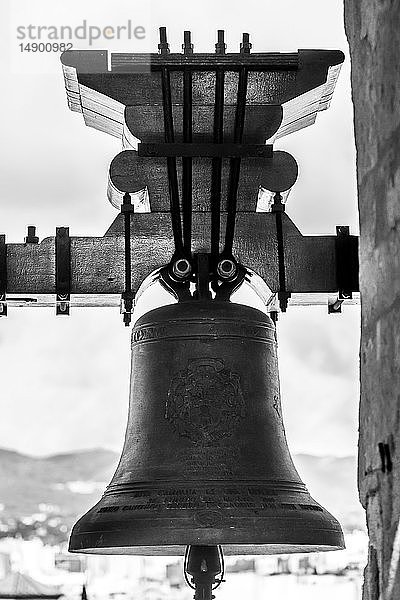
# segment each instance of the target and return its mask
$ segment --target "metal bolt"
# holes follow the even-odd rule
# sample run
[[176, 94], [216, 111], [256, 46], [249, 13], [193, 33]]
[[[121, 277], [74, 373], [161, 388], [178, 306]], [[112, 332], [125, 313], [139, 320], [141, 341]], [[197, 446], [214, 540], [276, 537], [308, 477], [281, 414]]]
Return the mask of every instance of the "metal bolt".
[[187, 277], [191, 272], [191, 267], [190, 262], [186, 259], [182, 258], [174, 262], [172, 269], [173, 273], [177, 278], [182, 279]]
[[328, 314], [341, 313], [341, 309], [343, 301], [342, 299], [336, 298], [336, 299], [332, 301], [328, 301]]
[[243, 55], [243, 53], [247, 54], [250, 53], [250, 52], [252, 45], [249, 40], [249, 34], [247, 33], [243, 33], [242, 42], [240, 46], [240, 51]]
[[194, 45], [191, 42], [191, 32], [189, 31], [184, 31], [184, 43], [182, 46], [182, 48], [184, 52], [184, 54], [193, 54]]
[[27, 231], [27, 235], [25, 238], [25, 243], [38, 244], [39, 240], [38, 236], [36, 236], [36, 227], [34, 226], [28, 226]]
[[57, 301], [56, 310], [56, 315], [69, 315], [69, 302], [67, 301]]
[[159, 29], [160, 39], [160, 43], [158, 44], [158, 48], [161, 54], [167, 54], [170, 52], [169, 48], [169, 44], [167, 40], [167, 34], [166, 27], [160, 27]]
[[233, 277], [236, 273], [237, 269], [236, 265], [232, 260], [228, 259], [223, 259], [218, 263], [217, 267], [217, 271], [219, 276], [224, 279], [228, 279]]
[[215, 46], [215, 50], [217, 54], [225, 54], [226, 49], [226, 45], [224, 39], [224, 34], [225, 34], [224, 30], [218, 30], [217, 34], [217, 38], [218, 40]]

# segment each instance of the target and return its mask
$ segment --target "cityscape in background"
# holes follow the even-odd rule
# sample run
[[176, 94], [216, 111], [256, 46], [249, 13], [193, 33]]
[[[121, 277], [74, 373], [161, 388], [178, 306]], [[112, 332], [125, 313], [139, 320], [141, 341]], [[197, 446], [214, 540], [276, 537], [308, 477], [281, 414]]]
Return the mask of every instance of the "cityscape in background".
[[[0, 597], [13, 597], [40, 592], [50, 598], [64, 597], [73, 600], [80, 600], [84, 586], [88, 600], [175, 600], [185, 600], [193, 597], [193, 592], [183, 580], [183, 557], [87, 556], [67, 553], [69, 531], [76, 519], [99, 499], [116, 466], [118, 455], [112, 451], [100, 449], [36, 458], [0, 448]], [[326, 553], [247, 557], [226, 557], [225, 583], [216, 593], [217, 600], [242, 598], [244, 594], [255, 599], [267, 597], [292, 600], [334, 599], [340, 594], [341, 600], [357, 600], [361, 597], [362, 575], [367, 558], [367, 536], [364, 520], [364, 512], [358, 502], [356, 487], [356, 457], [320, 457], [308, 455], [296, 455], [294, 460], [300, 474], [315, 498], [339, 519], [345, 531], [346, 550]]]

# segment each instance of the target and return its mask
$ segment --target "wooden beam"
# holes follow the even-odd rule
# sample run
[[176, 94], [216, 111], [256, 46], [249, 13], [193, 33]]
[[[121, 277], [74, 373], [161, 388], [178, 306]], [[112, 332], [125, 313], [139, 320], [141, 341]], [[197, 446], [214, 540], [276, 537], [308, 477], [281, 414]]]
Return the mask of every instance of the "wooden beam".
[[[124, 250], [123, 223], [119, 214], [104, 237], [71, 237], [71, 294], [96, 295], [120, 294], [124, 288]], [[283, 228], [285, 240], [285, 260], [287, 291], [294, 293], [333, 293], [337, 291], [336, 258], [335, 250], [336, 236], [302, 236], [286, 214], [283, 214]], [[233, 251], [238, 260], [261, 276], [273, 292], [279, 289], [275, 215], [271, 213], [239, 213], [237, 217], [235, 241]], [[55, 294], [55, 237], [48, 237], [39, 244], [7, 244], [7, 293], [20, 295]], [[142, 282], [150, 273], [168, 262], [172, 256], [174, 248], [171, 232], [170, 215], [166, 213], [139, 213], [131, 215], [132, 268], [132, 288], [135, 293]], [[210, 213], [194, 213], [193, 218], [193, 248], [194, 252], [209, 251]], [[226, 217], [223, 213], [221, 232], [225, 231]]]
[[[148, 104], [144, 105], [127, 106], [124, 113], [125, 125], [125, 135], [132, 136], [137, 139], [151, 143], [159, 143], [164, 141], [163, 134], [163, 119], [162, 106]], [[249, 104], [246, 109], [243, 143], [248, 144], [263, 144], [275, 134], [280, 127], [283, 117], [283, 110], [280, 104], [261, 105]], [[214, 139], [213, 135], [214, 117], [212, 104], [197, 104], [192, 105], [193, 135], [193, 142], [202, 143], [212, 143]], [[223, 137], [225, 143], [233, 143], [233, 135], [235, 115], [235, 105], [224, 105], [223, 122]], [[172, 107], [176, 142], [183, 142], [183, 104], [174, 104]]]
[[188, 55], [174, 53], [165, 54], [112, 53], [111, 61], [112, 71], [135, 72], [147, 70], [157, 71], [166, 66], [172, 70], [180, 70], [184, 67], [197, 71], [212, 70], [217, 67], [231, 71], [238, 70], [243, 66], [256, 71], [278, 71], [297, 70], [299, 66], [299, 60], [298, 53], [255, 53], [249, 54], [235, 53], [217, 54], [203, 53], [195, 53]]
[[[166, 67], [170, 73], [174, 121], [178, 122], [183, 103], [182, 74], [183, 69], [192, 69], [194, 133], [208, 136], [211, 129], [209, 120], [210, 108], [214, 103], [215, 73], [216, 68], [222, 68], [225, 72], [224, 104], [226, 109], [226, 121], [230, 123], [235, 107], [238, 82], [238, 72], [244, 65], [248, 70], [247, 115], [245, 123], [243, 141], [247, 143], [262, 143], [271, 136], [270, 129], [279, 127], [278, 138], [313, 123], [318, 112], [327, 108], [331, 99], [344, 54], [340, 51], [304, 50], [287, 55], [278, 53], [250, 54], [195, 54], [189, 55], [111, 54], [111, 71], [107, 66], [107, 53], [103, 51], [71, 51], [62, 54], [62, 59], [68, 102], [71, 110], [82, 112], [86, 124], [117, 137], [124, 137], [125, 145], [129, 136], [124, 129], [124, 122], [131, 137], [148, 142], [160, 142], [161, 70]], [[283, 105], [283, 116], [281, 125], [269, 122], [271, 105]], [[135, 140], [128, 140], [132, 144], [135, 148]], [[225, 134], [224, 141], [231, 141]]]
[[180, 157], [251, 157], [272, 158], [272, 145], [260, 144], [239, 144], [229, 143], [217, 144], [211, 143], [139, 143], [137, 152], [139, 157], [167, 157], [169, 156]]

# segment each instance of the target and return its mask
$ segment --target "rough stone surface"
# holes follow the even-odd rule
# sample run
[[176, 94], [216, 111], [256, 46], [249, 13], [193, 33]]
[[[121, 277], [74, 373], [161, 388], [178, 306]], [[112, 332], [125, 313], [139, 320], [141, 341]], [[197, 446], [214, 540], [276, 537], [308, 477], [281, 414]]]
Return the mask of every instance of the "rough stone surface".
[[362, 308], [360, 433], [359, 454], [359, 487], [361, 501], [366, 510], [370, 538], [369, 561], [366, 571], [363, 596], [364, 600], [396, 600], [400, 598], [400, 570], [399, 566], [400, 540], [400, 464], [399, 460], [400, 444], [400, 92], [400, 6], [396, 0], [366, 0], [359, 2], [345, 0], [345, 27], [350, 46], [352, 69], [352, 90], [354, 105], [360, 220], [360, 253]]

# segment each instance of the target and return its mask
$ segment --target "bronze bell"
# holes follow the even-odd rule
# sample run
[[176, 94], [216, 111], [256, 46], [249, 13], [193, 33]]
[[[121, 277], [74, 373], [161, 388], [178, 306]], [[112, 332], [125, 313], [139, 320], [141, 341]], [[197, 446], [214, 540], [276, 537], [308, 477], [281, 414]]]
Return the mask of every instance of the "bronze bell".
[[269, 554], [333, 550], [345, 547], [339, 522], [311, 497], [294, 467], [287, 445], [281, 411], [274, 321], [260, 311], [239, 304], [201, 300], [178, 303], [153, 310], [139, 319], [132, 333], [132, 362], [129, 416], [124, 447], [115, 475], [100, 501], [75, 524], [70, 541], [70, 551], [103, 554], [179, 555], [189, 545], [221, 545], [227, 554]]

